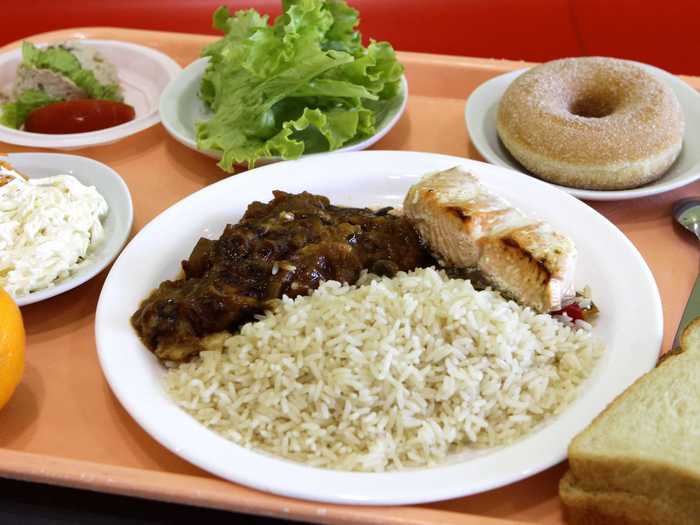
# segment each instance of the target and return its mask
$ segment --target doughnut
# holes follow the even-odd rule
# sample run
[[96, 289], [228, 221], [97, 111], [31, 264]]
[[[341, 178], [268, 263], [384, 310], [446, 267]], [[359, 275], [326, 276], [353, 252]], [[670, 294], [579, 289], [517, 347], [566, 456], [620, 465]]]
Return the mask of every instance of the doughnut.
[[534, 67], [515, 79], [504, 93], [497, 110], [497, 132], [503, 144], [516, 160], [534, 175], [552, 183], [581, 189], [618, 190], [637, 187], [660, 178], [673, 163], [681, 151], [684, 131], [684, 117], [678, 100], [670, 88], [661, 80], [633, 62], [603, 57], [584, 57], [557, 60]]

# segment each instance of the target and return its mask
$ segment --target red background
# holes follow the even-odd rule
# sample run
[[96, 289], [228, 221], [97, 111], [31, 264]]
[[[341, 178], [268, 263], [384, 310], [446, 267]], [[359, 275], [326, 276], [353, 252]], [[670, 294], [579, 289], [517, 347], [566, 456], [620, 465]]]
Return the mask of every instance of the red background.
[[[694, 0], [349, 0], [362, 14], [361, 30], [366, 37], [390, 41], [397, 50], [440, 53], [482, 57], [544, 61], [565, 56], [600, 55], [633, 59], [653, 64], [675, 73], [700, 75], [700, 40], [697, 29], [700, 22], [700, 2]], [[224, 2], [217, 0], [3, 0], [1, 44], [50, 30], [84, 26], [111, 26], [212, 34], [211, 15], [218, 5], [225, 3], [233, 9], [252, 6], [265, 13], [277, 14], [280, 9], [280, 0], [239, 0]]]

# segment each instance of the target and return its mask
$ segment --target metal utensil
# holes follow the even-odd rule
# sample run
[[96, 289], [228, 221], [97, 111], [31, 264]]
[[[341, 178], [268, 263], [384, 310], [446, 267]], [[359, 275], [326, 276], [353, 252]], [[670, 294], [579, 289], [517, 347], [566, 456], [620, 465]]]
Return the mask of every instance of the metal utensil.
[[[700, 240], [700, 199], [696, 198], [688, 198], [677, 201], [673, 206], [673, 217], [681, 226], [690, 231]], [[679, 340], [685, 327], [695, 318], [700, 315], [700, 275], [699, 275], [691, 292], [673, 342], [673, 348], [677, 348], [681, 344]]]

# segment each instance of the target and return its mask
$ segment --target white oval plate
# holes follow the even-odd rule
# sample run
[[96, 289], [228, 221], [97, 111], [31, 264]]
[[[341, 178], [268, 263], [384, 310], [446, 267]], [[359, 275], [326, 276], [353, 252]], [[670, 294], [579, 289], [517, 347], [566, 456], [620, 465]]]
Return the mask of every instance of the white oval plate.
[[92, 254], [92, 261], [70, 276], [48, 288], [15, 298], [18, 305], [23, 306], [50, 298], [79, 286], [96, 275], [114, 260], [125, 244], [131, 231], [133, 220], [133, 209], [131, 197], [128, 188], [122, 178], [111, 168], [90, 158], [72, 155], [52, 153], [12, 153], [0, 158], [5, 159], [17, 170], [28, 178], [41, 178], [65, 174], [72, 175], [85, 185], [95, 186], [97, 190], [105, 199], [109, 206], [109, 211], [103, 222], [105, 237]]
[[[662, 338], [662, 313], [659, 293], [649, 269], [630, 241], [609, 221], [582, 202], [545, 183], [493, 165], [451, 156], [411, 152], [370, 151], [350, 153], [333, 153], [264, 166], [218, 182], [182, 200], [155, 218], [133, 239], [115, 263], [103, 287], [97, 309], [95, 325], [97, 346], [102, 369], [115, 395], [134, 419], [155, 439], [176, 454], [211, 473], [248, 486], [286, 496], [333, 503], [366, 504], [410, 504], [459, 497], [495, 488], [534, 474], [563, 460], [570, 440], [619, 393], [655, 363]], [[227, 223], [237, 222], [250, 202], [271, 200], [273, 188], [293, 192], [309, 191], [330, 197], [332, 203], [359, 206], [401, 205], [406, 190], [428, 171], [451, 167], [460, 164], [479, 176], [484, 183], [522, 209], [547, 220], [574, 238], [581, 256], [576, 278], [577, 285], [590, 284], [601, 315], [594, 329], [608, 347], [578, 399], [555, 419], [509, 447], [462, 454], [443, 466], [384, 473], [343, 472], [313, 468], [240, 447], [199, 424], [169, 399], [162, 385], [164, 369], [138, 339], [128, 320], [140, 303], [162, 280], [174, 278], [199, 237], [218, 237]]]
[[[126, 103], [132, 105], [135, 110], [135, 120], [109, 128], [92, 132], [68, 134], [49, 134], [33, 133], [0, 126], [0, 141], [23, 146], [69, 150], [112, 143], [157, 124], [160, 119], [158, 109], [159, 99], [167, 84], [181, 71], [181, 67], [172, 59], [166, 55], [153, 49], [132, 43], [118, 41], [85, 39], [80, 42], [95, 48], [117, 68]], [[16, 75], [17, 66], [21, 61], [21, 49], [17, 48], [0, 56], [0, 91], [10, 92]]]
[[[633, 62], [666, 82], [672, 89], [678, 98], [685, 115], [686, 127], [683, 148], [678, 158], [665, 175], [656, 181], [641, 187], [627, 190], [586, 190], [551, 184], [562, 190], [581, 199], [594, 200], [618, 200], [638, 198], [670, 191], [686, 185], [700, 179], [700, 94], [681, 79], [663, 70], [643, 63]], [[525, 173], [530, 174], [518, 161], [513, 158], [499, 139], [496, 128], [496, 118], [498, 105], [504, 93], [513, 80], [526, 71], [527, 68], [500, 75], [481, 84], [468, 98], [465, 109], [466, 124], [471, 141], [482, 156], [489, 162]]]
[[[210, 60], [205, 57], [195, 61], [183, 69], [181, 73], [166, 87], [160, 102], [160, 112], [162, 123], [170, 135], [180, 143], [194, 150], [216, 159], [221, 159], [221, 152], [209, 150], [201, 150], [197, 148], [196, 139], [196, 123], [210, 118], [212, 114], [198, 95], [203, 74]], [[404, 112], [408, 97], [408, 85], [404, 75], [401, 82], [401, 96], [397, 98], [395, 104], [391, 107], [382, 121], [377, 124], [377, 133], [361, 141], [352, 142], [334, 152], [358, 151], [368, 148], [385, 136], [396, 124]], [[283, 160], [275, 156], [258, 160], [260, 164]], [[306, 154], [305, 157], [315, 154]]]

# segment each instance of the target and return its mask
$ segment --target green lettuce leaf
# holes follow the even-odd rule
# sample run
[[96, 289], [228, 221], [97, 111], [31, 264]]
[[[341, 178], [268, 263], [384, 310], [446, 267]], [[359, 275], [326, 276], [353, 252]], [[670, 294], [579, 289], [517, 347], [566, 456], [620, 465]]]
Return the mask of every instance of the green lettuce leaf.
[[338, 97], [361, 98], [376, 100], [379, 98], [376, 94], [370, 92], [366, 87], [345, 81], [323, 78], [318, 78], [311, 81], [307, 84], [298, 88], [291, 96], [315, 96]]
[[29, 113], [34, 110], [49, 104], [60, 101], [60, 99], [50, 97], [46, 93], [36, 90], [27, 90], [20, 95], [15, 101], [3, 105], [0, 114], [0, 124], [12, 128], [19, 129], [24, 123]]
[[278, 155], [286, 159], [297, 158], [305, 153], [335, 150], [350, 142], [374, 134], [375, 127], [397, 96], [403, 70], [389, 44], [372, 42], [368, 48], [362, 47], [360, 34], [356, 29], [359, 14], [342, 0], [283, 0], [283, 13], [269, 26], [268, 18], [252, 10], [243, 10], [232, 14], [223, 6], [213, 14], [213, 26], [225, 33], [223, 38], [205, 47], [202, 54], [210, 59], [202, 79], [199, 95], [212, 112], [211, 118], [196, 125], [197, 144], [200, 149], [219, 151], [223, 154], [219, 166], [231, 173], [235, 164], [244, 163], [252, 166], [258, 158]]
[[328, 1], [327, 6], [333, 18], [333, 23], [325, 36], [322, 44], [324, 49], [333, 49], [339, 51], [344, 51], [354, 55], [361, 54], [363, 49], [361, 42], [361, 33], [355, 29], [359, 22], [359, 15], [358, 11], [349, 6], [345, 2], [339, 1]]
[[83, 69], [77, 58], [69, 51], [59, 46], [52, 46], [40, 49], [28, 42], [23, 42], [22, 49], [23, 63], [39, 69], [48, 69], [64, 76], [69, 79], [79, 87], [85, 91], [89, 98], [122, 101], [119, 86], [115, 84], [104, 85], [99, 83], [92, 71]]
[[393, 48], [387, 42], [372, 42], [368, 47], [365, 54], [331, 73], [331, 77], [348, 81], [366, 87], [370, 92], [375, 93], [386, 99], [393, 97], [398, 93], [401, 77], [403, 73], [403, 68], [396, 58]]

